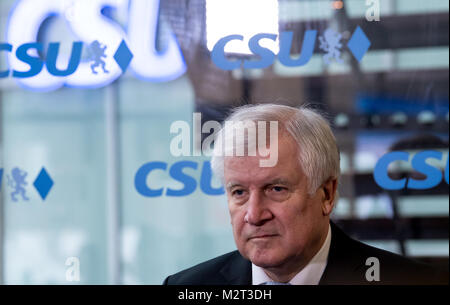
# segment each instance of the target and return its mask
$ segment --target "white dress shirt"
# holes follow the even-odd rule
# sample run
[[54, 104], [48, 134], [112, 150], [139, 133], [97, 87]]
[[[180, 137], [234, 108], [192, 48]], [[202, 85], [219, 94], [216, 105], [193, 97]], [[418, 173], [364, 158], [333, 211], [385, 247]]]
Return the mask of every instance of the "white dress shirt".
[[[292, 285], [318, 285], [319, 282], [326, 267], [331, 241], [331, 228], [329, 224], [327, 236], [321, 248], [306, 266], [288, 282]], [[262, 268], [252, 264], [252, 285], [259, 285], [266, 282], [274, 282], [265, 272]]]

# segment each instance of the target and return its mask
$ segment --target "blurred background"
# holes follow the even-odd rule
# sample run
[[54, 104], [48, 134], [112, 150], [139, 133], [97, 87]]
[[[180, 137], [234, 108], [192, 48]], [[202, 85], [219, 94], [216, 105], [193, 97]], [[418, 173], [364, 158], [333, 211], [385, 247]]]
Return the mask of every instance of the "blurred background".
[[[222, 121], [231, 109], [244, 104], [275, 103], [297, 106], [306, 103], [327, 112], [340, 146], [342, 174], [339, 201], [333, 215], [333, 220], [352, 236], [369, 244], [448, 269], [449, 243], [449, 187], [444, 178], [436, 187], [420, 190], [415, 189], [385, 190], [374, 181], [373, 172], [378, 160], [389, 151], [407, 151], [411, 157], [424, 150], [442, 151], [442, 160], [432, 160], [431, 165], [448, 174], [449, 72], [449, 3], [445, 0], [384, 0], [376, 1], [354, 0], [339, 1], [319, 0], [96, 0], [99, 17], [114, 24], [125, 34], [143, 36], [154, 32], [156, 53], [164, 54], [172, 43], [181, 56], [180, 70], [164, 78], [147, 77], [135, 64], [123, 75], [95, 88], [67, 86], [37, 90], [10, 76], [0, 79], [0, 284], [161, 284], [166, 276], [236, 248], [233, 240], [225, 194], [205, 193], [201, 180], [205, 157], [175, 157], [170, 154], [170, 125], [177, 120], [192, 122], [192, 112], [201, 112], [203, 122], [210, 120]], [[329, 28], [342, 35], [341, 63], [334, 60], [327, 64], [318, 39], [311, 60], [301, 67], [285, 67], [276, 58], [272, 66], [262, 69], [221, 70], [211, 61], [211, 51], [218, 39], [233, 34], [242, 34], [247, 40], [257, 33], [293, 32], [292, 57], [300, 53], [305, 30], [317, 30], [320, 36]], [[33, 15], [31, 1], [42, 7], [60, 5], [58, 13], [45, 14], [38, 28], [30, 30], [40, 43], [61, 42], [61, 57], [69, 58], [71, 42], [84, 39], [74, 29], [74, 18], [86, 26], [95, 27], [89, 18], [83, 20], [73, 9], [81, 0], [60, 1], [48, 0], [0, 0], [0, 42], [10, 42], [12, 24], [31, 25], [32, 17], [19, 20], [14, 10], [29, 6]], [[147, 162], [164, 162], [168, 168], [150, 173], [145, 183], [154, 189], [182, 189], [184, 185], [171, 176], [170, 167], [180, 161], [191, 161], [198, 165], [183, 171], [194, 180], [195, 191], [185, 196], [142, 196], [135, 187], [135, 175]], [[358, 25], [372, 44], [359, 62], [346, 46]], [[403, 161], [402, 165], [390, 167], [391, 178], [426, 178]], [[229, 52], [236, 58], [251, 58], [243, 42]], [[0, 51], [0, 72], [9, 68], [12, 54]], [[131, 8], [144, 2], [153, 3], [141, 15]], [[79, 281], [69, 274], [78, 267]], [[212, 178], [211, 187], [221, 186]], [[270, 46], [276, 52], [278, 45]]]

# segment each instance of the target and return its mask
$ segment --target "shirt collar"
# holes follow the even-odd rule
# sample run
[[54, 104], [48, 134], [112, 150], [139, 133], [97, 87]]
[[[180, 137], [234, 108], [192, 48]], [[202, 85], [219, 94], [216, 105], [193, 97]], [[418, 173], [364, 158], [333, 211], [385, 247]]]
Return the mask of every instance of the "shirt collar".
[[[329, 224], [327, 236], [323, 244], [320, 249], [305, 267], [288, 282], [293, 285], [317, 285], [319, 282], [326, 267], [331, 241], [331, 228]], [[262, 268], [257, 266], [252, 263], [252, 285], [259, 285], [265, 282], [273, 281], [264, 271]]]

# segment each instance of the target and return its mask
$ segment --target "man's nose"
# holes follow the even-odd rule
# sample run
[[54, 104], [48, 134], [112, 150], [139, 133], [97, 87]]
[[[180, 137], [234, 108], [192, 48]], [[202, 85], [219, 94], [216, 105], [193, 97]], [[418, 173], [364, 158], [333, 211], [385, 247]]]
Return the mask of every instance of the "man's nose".
[[263, 225], [266, 222], [272, 219], [274, 215], [270, 211], [267, 206], [266, 198], [264, 198], [264, 195], [259, 192], [253, 192], [250, 196], [247, 205], [247, 209], [246, 213], [244, 217], [244, 221], [252, 225], [259, 226]]

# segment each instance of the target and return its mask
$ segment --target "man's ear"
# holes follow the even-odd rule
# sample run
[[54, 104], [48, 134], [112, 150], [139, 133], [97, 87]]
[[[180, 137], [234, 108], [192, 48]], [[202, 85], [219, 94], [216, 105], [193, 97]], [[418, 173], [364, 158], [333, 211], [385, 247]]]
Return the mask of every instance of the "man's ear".
[[331, 178], [321, 186], [323, 192], [322, 195], [322, 211], [324, 216], [328, 216], [332, 211], [334, 207], [335, 203], [335, 199], [337, 198], [337, 192], [338, 180], [335, 178]]

